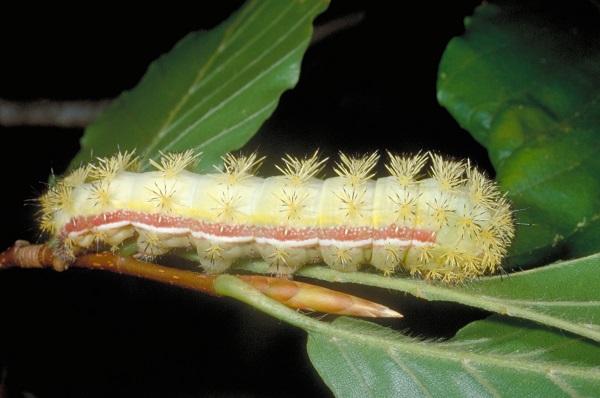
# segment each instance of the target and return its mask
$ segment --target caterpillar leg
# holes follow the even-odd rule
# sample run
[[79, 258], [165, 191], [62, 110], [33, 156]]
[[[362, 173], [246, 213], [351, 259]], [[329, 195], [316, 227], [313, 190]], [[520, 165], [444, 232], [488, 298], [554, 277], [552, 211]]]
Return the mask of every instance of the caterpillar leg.
[[112, 229], [109, 234], [108, 232], [103, 240], [112, 247], [118, 246], [126, 240], [132, 238], [136, 232], [134, 227], [130, 226], [126, 226]]
[[232, 243], [216, 242], [206, 239], [192, 238], [192, 243], [196, 248], [197, 253], [199, 257], [200, 264], [207, 274], [215, 274], [222, 273], [229, 269], [236, 260], [240, 258], [251, 257], [253, 254], [252, 243]]
[[65, 247], [71, 246], [69, 249], [75, 256], [87, 251], [99, 251], [107, 248], [111, 246], [108, 240], [112, 232], [103, 231], [94, 229], [80, 235], [71, 238], [67, 238], [63, 240]]
[[318, 249], [314, 247], [288, 247], [269, 244], [256, 244], [257, 248], [260, 255], [266, 262], [270, 264], [269, 272], [279, 275], [290, 275], [304, 265], [315, 261], [315, 258], [318, 258]]
[[324, 262], [333, 269], [344, 272], [354, 272], [358, 270], [361, 265], [369, 263], [371, 255], [371, 248], [355, 247], [340, 247], [333, 245], [321, 246], [320, 251]]
[[391, 244], [387, 245], [377, 245], [372, 248], [372, 255], [369, 263], [386, 274], [393, 273], [400, 266], [406, 253], [406, 247]]
[[169, 248], [164, 246], [162, 243], [161, 238], [158, 234], [151, 231], [147, 231], [143, 229], [136, 229], [138, 234], [136, 243], [137, 245], [138, 253], [142, 258], [149, 259], [162, 255], [168, 252]]

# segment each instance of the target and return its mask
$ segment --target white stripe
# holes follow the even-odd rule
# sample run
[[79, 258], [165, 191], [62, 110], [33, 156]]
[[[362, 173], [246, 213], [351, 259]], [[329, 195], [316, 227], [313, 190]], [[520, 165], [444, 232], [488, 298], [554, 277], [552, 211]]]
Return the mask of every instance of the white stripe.
[[204, 239], [209, 240], [214, 242], [231, 243], [243, 243], [255, 241], [253, 236], [219, 236], [199, 231], [192, 231], [191, 233], [192, 237], [199, 239]]
[[359, 240], [353, 241], [346, 241], [330, 239], [323, 239], [319, 241], [319, 246], [334, 246], [342, 248], [351, 248], [368, 246], [372, 246], [372, 239]]
[[387, 239], [381, 239], [373, 240], [373, 246], [386, 246], [390, 245], [395, 246], [417, 246], [415, 247], [429, 246], [435, 244], [432, 242], [425, 242], [417, 240], [404, 240], [392, 238]]
[[132, 224], [128, 221], [119, 221], [117, 222], [109, 223], [100, 225], [94, 228], [97, 231], [102, 231], [119, 228]]
[[146, 230], [153, 232], [166, 234], [179, 235], [189, 234], [191, 232], [189, 228], [167, 227], [158, 227], [139, 222], [130, 222], [134, 227]]
[[280, 240], [272, 238], [263, 238], [257, 237], [254, 241], [258, 244], [265, 244], [282, 247], [306, 247], [317, 246], [319, 243], [319, 239], [315, 238], [303, 240]]
[[[434, 245], [434, 242], [425, 242], [416, 240], [386, 239], [341, 240], [312, 238], [303, 240], [281, 240], [274, 238], [247, 236], [220, 236], [201, 231], [193, 231], [188, 228], [168, 227], [159, 227], [139, 222], [119, 221], [100, 225], [92, 229], [95, 231], [106, 231], [119, 228], [130, 225], [143, 230], [159, 234], [178, 235], [185, 235], [190, 234], [193, 238], [204, 239], [217, 243], [246, 243], [255, 242], [258, 244], [264, 244], [282, 247], [303, 247], [324, 246], [333, 246], [343, 248], [357, 248], [371, 246], [386, 246], [391, 245], [404, 247], [408, 246], [421, 247]], [[71, 239], [88, 233], [90, 230], [72, 231], [68, 235]]]

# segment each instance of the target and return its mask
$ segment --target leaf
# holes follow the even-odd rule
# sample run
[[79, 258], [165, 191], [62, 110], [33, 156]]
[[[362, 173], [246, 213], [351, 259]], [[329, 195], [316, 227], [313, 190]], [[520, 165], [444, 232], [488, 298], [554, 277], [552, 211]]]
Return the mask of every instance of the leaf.
[[504, 2], [501, 6], [486, 3], [476, 9], [474, 16], [466, 19], [466, 34], [451, 40], [445, 51], [439, 68], [438, 99], [462, 126], [487, 148], [502, 188], [508, 192], [521, 221], [508, 263], [522, 265], [538, 263], [552, 253], [574, 257], [597, 252], [600, 248], [600, 103], [600, 14], [589, 1], [582, 7], [560, 5], [553, 9], [550, 5], [539, 3], [538, 9], [521, 2]]
[[413, 397], [516, 396], [595, 396], [600, 387], [600, 372], [597, 367], [600, 363], [600, 346], [587, 340], [570, 336], [525, 322], [511, 322], [497, 316], [487, 320], [475, 322], [464, 328], [452, 339], [445, 343], [424, 342], [406, 337], [371, 323], [345, 318], [334, 321], [332, 326], [345, 330], [344, 338], [336, 337], [337, 330], [326, 333], [310, 333], [307, 346], [310, 359], [320, 375], [336, 396], [349, 397], [409, 396]]
[[473, 323], [462, 330], [453, 339], [441, 343], [423, 341], [405, 336], [375, 324], [348, 318], [339, 318], [331, 323], [321, 322], [298, 313], [264, 296], [248, 285], [233, 276], [225, 275], [217, 279], [215, 286], [218, 293], [235, 298], [309, 332], [308, 355], [318, 371], [335, 395], [347, 397], [412, 396], [560, 396], [564, 395], [593, 396], [600, 387], [600, 347], [597, 343], [525, 322], [496, 317]]
[[[506, 276], [487, 277], [459, 286], [435, 284], [417, 279], [390, 277], [362, 272], [346, 273], [320, 266], [306, 267], [297, 272], [297, 275], [333, 282], [357, 283], [405, 292], [422, 299], [434, 301], [446, 301], [458, 303], [513, 317], [531, 320], [546, 325], [562, 329], [600, 342], [600, 274], [600, 253], [587, 257], [557, 263], [531, 270], [514, 273]], [[265, 263], [256, 262], [244, 265], [243, 269], [256, 272], [266, 271]]]
[[141, 157], [143, 169], [148, 169], [150, 159], [156, 159], [161, 151], [180, 151], [192, 148], [205, 154], [196, 170], [202, 170], [217, 164], [220, 156], [243, 146], [275, 109], [280, 95], [297, 83], [303, 54], [307, 47], [312, 33], [312, 20], [327, 7], [327, 0], [301, 0], [289, 1], [266, 0], [248, 2], [227, 20], [210, 31], [193, 33], [184, 38], [167, 54], [152, 63], [139, 84], [133, 90], [123, 93], [97, 121], [87, 128], [81, 142], [81, 150], [71, 164], [73, 168], [95, 156], [113, 155], [117, 150], [136, 150]]

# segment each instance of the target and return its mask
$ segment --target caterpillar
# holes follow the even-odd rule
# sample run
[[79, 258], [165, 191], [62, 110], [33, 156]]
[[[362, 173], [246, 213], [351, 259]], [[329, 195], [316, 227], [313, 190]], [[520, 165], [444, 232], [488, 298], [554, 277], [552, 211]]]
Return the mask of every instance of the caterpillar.
[[213, 173], [196, 174], [188, 170], [198, 161], [200, 155], [191, 151], [163, 154], [159, 160], [150, 160], [155, 171], [137, 172], [138, 159], [133, 152], [122, 152], [78, 168], [51, 186], [39, 199], [39, 224], [41, 231], [50, 235], [58, 250], [67, 260], [84, 252], [110, 248], [114, 250], [126, 242], [136, 242], [138, 255], [151, 258], [162, 255], [173, 249], [196, 250], [202, 268], [208, 273], [223, 273], [238, 259], [246, 257], [262, 257], [276, 274], [289, 275], [306, 264], [323, 262], [338, 271], [355, 271], [364, 265], [371, 265], [387, 275], [400, 270], [425, 278], [454, 282], [497, 271], [514, 235], [514, 223], [509, 203], [496, 184], [466, 161], [447, 160], [437, 154], [420, 152], [409, 157], [388, 153], [387, 176], [374, 179], [379, 157], [377, 153], [354, 157], [341, 153], [334, 167], [335, 177], [319, 179], [327, 160], [320, 157], [318, 151], [304, 158], [287, 155], [277, 167], [282, 175], [263, 178], [254, 175], [264, 159], [256, 154], [223, 156], [223, 166]]

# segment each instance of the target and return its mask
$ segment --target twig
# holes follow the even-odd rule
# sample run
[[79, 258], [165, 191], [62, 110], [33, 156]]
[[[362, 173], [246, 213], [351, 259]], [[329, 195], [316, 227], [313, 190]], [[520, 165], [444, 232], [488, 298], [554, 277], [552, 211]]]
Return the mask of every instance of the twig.
[[90, 123], [108, 106], [111, 101], [107, 99], [95, 101], [82, 100], [80, 101], [57, 101], [43, 100], [28, 102], [19, 102], [0, 99], [0, 125], [8, 127], [19, 126], [51, 126], [67, 128], [79, 128], [87, 126]]
[[[217, 296], [214, 286], [217, 276], [188, 271], [140, 261], [132, 257], [126, 257], [107, 252], [87, 254], [79, 257], [72, 264], [68, 264], [55, 254], [48, 245], [32, 245], [25, 241], [17, 241], [14, 246], [0, 254], [0, 269], [15, 267], [24, 268], [52, 268], [60, 272], [70, 267], [75, 267], [107, 271], [156, 281]], [[335, 314], [368, 317], [402, 317], [402, 315], [382, 305], [347, 294], [315, 285], [279, 278], [256, 275], [235, 275], [267, 296], [291, 308]]]
[[365, 12], [358, 12], [350, 14], [337, 18], [322, 24], [315, 27], [310, 45], [314, 45], [331, 36], [342, 31], [352, 28], [360, 24], [363, 20], [365, 16]]
[[[92, 123], [114, 99], [67, 101], [58, 101], [45, 99], [36, 101], [26, 102], [12, 101], [0, 98], [0, 126], [10, 127], [21, 126], [37, 126], [71, 128], [83, 128]], [[364, 18], [364, 12], [356, 12], [324, 23], [315, 27], [311, 42], [311, 46], [339, 32], [356, 26], [361, 23]]]

